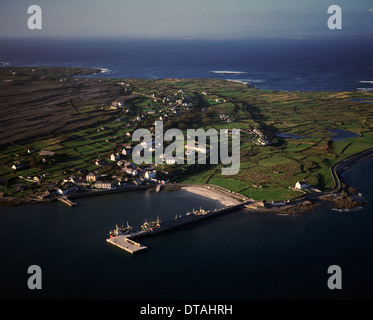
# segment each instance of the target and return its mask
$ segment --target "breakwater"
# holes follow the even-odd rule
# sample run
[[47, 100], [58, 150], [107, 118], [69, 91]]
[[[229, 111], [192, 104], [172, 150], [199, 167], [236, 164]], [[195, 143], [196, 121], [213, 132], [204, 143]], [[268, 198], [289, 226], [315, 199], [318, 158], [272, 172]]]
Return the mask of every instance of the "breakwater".
[[184, 215], [178, 215], [173, 218], [160, 223], [160, 225], [155, 228], [148, 228], [143, 230], [139, 230], [134, 232], [130, 232], [126, 234], [113, 237], [106, 240], [107, 242], [116, 246], [132, 254], [137, 253], [148, 248], [140, 243], [139, 244], [138, 239], [168, 231], [180, 227], [203, 220], [209, 218], [215, 217], [223, 214], [241, 209], [248, 203], [244, 202], [237, 205], [229, 206], [221, 209], [217, 209], [212, 211], [204, 211], [193, 213], [188, 213]]

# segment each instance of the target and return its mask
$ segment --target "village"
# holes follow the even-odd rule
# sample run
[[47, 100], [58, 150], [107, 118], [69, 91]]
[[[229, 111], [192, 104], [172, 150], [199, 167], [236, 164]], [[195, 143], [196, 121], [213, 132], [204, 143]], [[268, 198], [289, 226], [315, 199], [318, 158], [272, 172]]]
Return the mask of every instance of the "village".
[[[96, 159], [94, 164], [98, 167], [98, 170], [89, 172], [83, 168], [74, 169], [74, 174], [67, 176], [63, 179], [56, 182], [45, 182], [46, 173], [42, 173], [34, 176], [27, 176], [19, 175], [17, 179], [25, 181], [17, 184], [17, 191], [27, 191], [32, 183], [34, 188], [38, 186], [42, 189], [48, 189], [36, 196], [41, 200], [49, 199], [61, 196], [66, 196], [75, 195], [79, 193], [94, 190], [108, 190], [139, 186], [146, 184], [164, 184], [169, 183], [168, 172], [163, 170], [156, 170], [157, 166], [138, 166], [130, 161], [134, 143], [128, 144], [123, 143], [123, 148], [121, 153], [112, 153], [108, 159]], [[55, 152], [41, 150], [38, 156], [43, 156], [42, 163], [54, 162]], [[99, 173], [103, 168], [115, 166], [114, 170], [115, 174], [103, 173]], [[14, 171], [21, 171], [23, 167], [22, 163], [18, 162], [11, 166]], [[36, 152], [34, 149], [29, 149], [27, 153], [32, 154]], [[8, 181], [1, 180], [3, 186]]]
[[[133, 143], [121, 143], [121, 151], [111, 153], [109, 157], [97, 159], [93, 162], [98, 170], [90, 171], [83, 168], [78, 168], [74, 170], [73, 174], [69, 175], [58, 181], [54, 182], [45, 181], [46, 173], [41, 173], [34, 176], [27, 176], [19, 175], [17, 179], [25, 181], [17, 184], [16, 191], [27, 191], [30, 187], [30, 182], [37, 195], [36, 198], [40, 200], [67, 199], [71, 196], [75, 196], [87, 192], [94, 192], [112, 190], [121, 190], [146, 185], [170, 184], [170, 175], [168, 171], [158, 168], [158, 164], [144, 165], [137, 165], [131, 162], [133, 150], [137, 144]], [[304, 181], [299, 181], [293, 186], [289, 186], [290, 189], [304, 193], [315, 192], [322, 192], [312, 187]], [[55, 161], [55, 151], [39, 150], [38, 155], [42, 157], [41, 162], [45, 164]], [[196, 145], [192, 150], [185, 144], [185, 155], [188, 156], [192, 151], [194, 156], [200, 152], [209, 153], [209, 148], [202, 150]], [[15, 162], [12, 166], [13, 171], [19, 171], [23, 169], [23, 164], [20, 162]], [[36, 149], [28, 149], [26, 154], [31, 155], [36, 153]], [[149, 146], [149, 150], [154, 151], [154, 146], [157, 140], [153, 140], [153, 144]], [[173, 165], [175, 161], [166, 160], [166, 165]], [[4, 186], [8, 182], [4, 179], [1, 179], [0, 184]], [[108, 174], [105, 170], [107, 168], [112, 168]], [[262, 186], [253, 185], [253, 187], [261, 188]], [[39, 193], [37, 187], [44, 191]]]
[[[100, 149], [96, 158], [88, 157], [89, 163], [83, 167], [75, 167], [67, 166], [71, 169], [63, 171], [61, 179], [51, 181], [48, 169], [52, 168], [60, 163], [67, 164], [72, 156], [66, 157], [60, 155], [60, 150], [41, 150], [25, 145], [12, 144], [23, 148], [21, 152], [6, 156], [13, 159], [10, 169], [18, 175], [12, 179], [15, 193], [25, 194], [40, 200], [48, 200], [61, 197], [65, 198], [86, 192], [122, 189], [151, 184], [168, 184], [172, 178], [167, 169], [176, 163], [174, 159], [161, 159], [165, 165], [137, 165], [131, 162], [134, 148], [137, 144], [131, 140], [134, 131], [137, 127], [154, 125], [156, 121], [165, 121], [169, 118], [178, 119], [198, 103], [196, 96], [179, 89], [172, 94], [146, 93], [136, 92], [136, 97], [142, 96], [140, 102], [125, 98], [129, 96], [133, 98], [133, 89], [128, 82], [120, 82], [117, 84], [123, 88], [123, 100], [116, 99], [106, 106], [100, 105], [100, 111], [119, 112], [119, 116], [115, 117], [114, 124], [119, 125], [125, 130], [123, 137], [111, 135], [114, 131], [109, 124], [100, 126], [90, 131], [99, 133], [96, 137], [108, 135], [104, 142], [116, 146], [110, 149], [114, 152], [102, 154]], [[87, 153], [79, 152], [79, 139], [84, 141], [81, 132], [72, 132], [65, 141], [58, 143], [65, 146], [73, 144], [73, 151], [80, 153], [81, 157], [85, 160]], [[209, 147], [201, 149], [195, 140], [196, 145], [191, 150], [189, 145], [185, 145], [185, 156], [195, 156], [199, 153], [209, 154]], [[0, 178], [1, 197], [7, 196], [7, 188], [10, 184], [8, 179]], [[152, 152], [157, 141], [153, 140], [151, 145], [143, 147]], [[224, 121], [231, 122], [230, 116], [219, 117]], [[214, 103], [221, 103], [221, 100], [213, 96]], [[206, 113], [208, 102], [204, 101], [207, 105], [202, 108], [202, 112]], [[200, 96], [207, 96], [211, 94], [203, 91]], [[66, 82], [67, 78], [60, 78], [58, 82]], [[38, 171], [34, 176], [26, 173]], [[102, 144], [95, 139], [95, 145]], [[150, 130], [154, 132], [154, 127], [150, 126]], [[158, 107], [153, 110], [150, 105]], [[90, 147], [93, 143], [85, 146]], [[146, 104], [141, 104], [144, 100]]]
[[[153, 138], [151, 146], [142, 142], [144, 149], [154, 152], [157, 142], [154, 137], [154, 126], [157, 121], [165, 121], [170, 120], [181, 129], [186, 129], [184, 119], [190, 119], [195, 107], [205, 117], [203, 123], [211, 122], [209, 115], [209, 106], [230, 103], [225, 99], [221, 99], [207, 91], [202, 91], [198, 95], [204, 99], [199, 100], [195, 93], [189, 94], [183, 90], [179, 89], [172, 94], [144, 93], [135, 92], [130, 83], [122, 82], [117, 84], [123, 88], [123, 99], [116, 99], [106, 106], [100, 106], [101, 112], [119, 112], [114, 121], [116, 128], [110, 128], [110, 123], [90, 130], [99, 134], [95, 137], [108, 136], [104, 141], [115, 146], [111, 153], [104, 153], [98, 152], [100, 156], [95, 158], [89, 157], [89, 164], [84, 167], [76, 167], [64, 171], [62, 179], [50, 181], [48, 172], [41, 169], [51, 167], [59, 162], [70, 161], [57, 153], [61, 150], [52, 151], [43, 149], [38, 151], [31, 147], [19, 154], [13, 156], [20, 159], [13, 161], [11, 168], [14, 172], [20, 173], [17, 177], [15, 192], [25, 193], [38, 200], [64, 199], [84, 193], [114, 190], [121, 190], [146, 185], [166, 184], [172, 182], [179, 182], [169, 170], [176, 163], [176, 159], [165, 159], [163, 153], [161, 159], [164, 165], [138, 165], [131, 162], [134, 149], [137, 144], [132, 141], [132, 135], [135, 129], [142, 126], [149, 127]], [[251, 135], [253, 143], [262, 146], [270, 145], [271, 141], [261, 130], [254, 128], [242, 132]], [[196, 156], [200, 153], [209, 156], [210, 148], [209, 144], [204, 148], [198, 147], [198, 142], [194, 141], [195, 145], [191, 148], [185, 143], [185, 157]], [[74, 144], [73, 150], [78, 151], [84, 159], [85, 153], [79, 151], [79, 140], [84, 140], [81, 134], [74, 131], [62, 145]], [[219, 120], [223, 123], [234, 123], [236, 119], [227, 113], [219, 113]], [[297, 182], [296, 186], [289, 186], [293, 190], [297, 190], [304, 193], [310, 186], [304, 182]], [[0, 194], [2, 197], [6, 196], [7, 179], [0, 178], [0, 188], [5, 191]], [[125, 130], [123, 137], [113, 135], [114, 129], [120, 127]], [[37, 175], [24, 175], [24, 168], [28, 172], [32, 169], [40, 169]], [[142, 98], [140, 102], [132, 99], [134, 93]], [[89, 138], [91, 142], [101, 143]], [[65, 77], [60, 82], [67, 81]], [[22, 146], [24, 150], [27, 146]], [[129, 95], [130, 99], [126, 99]], [[90, 147], [89, 143], [86, 147]]]

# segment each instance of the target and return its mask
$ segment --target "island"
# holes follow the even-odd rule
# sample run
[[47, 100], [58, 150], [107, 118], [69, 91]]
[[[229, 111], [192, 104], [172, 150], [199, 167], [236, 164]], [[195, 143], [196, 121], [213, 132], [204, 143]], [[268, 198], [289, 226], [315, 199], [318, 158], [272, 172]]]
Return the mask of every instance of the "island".
[[[253, 86], [237, 82], [213, 79], [105, 79], [93, 76], [101, 69], [56, 67], [19, 67], [1, 66], [0, 74], [0, 205], [10, 205], [59, 200], [71, 206], [75, 206], [77, 197], [146, 189], [177, 190], [188, 187], [202, 194], [208, 189], [229, 194], [253, 210], [269, 210], [291, 214], [314, 208], [321, 201], [333, 201], [338, 209], [353, 209], [365, 203], [358, 191], [341, 180], [340, 173], [354, 163], [372, 155], [373, 129], [372, 92], [286, 91], [261, 90]], [[137, 165], [132, 162], [132, 152], [137, 142], [132, 140], [132, 133], [139, 128], [154, 130], [154, 121], [163, 121], [164, 129], [177, 128], [185, 134], [187, 129], [240, 129], [240, 169], [237, 175], [221, 176], [221, 164], [190, 164], [180, 165], [165, 162], [157, 165]], [[197, 154], [198, 148], [189, 151], [185, 145], [185, 156], [190, 152]]]

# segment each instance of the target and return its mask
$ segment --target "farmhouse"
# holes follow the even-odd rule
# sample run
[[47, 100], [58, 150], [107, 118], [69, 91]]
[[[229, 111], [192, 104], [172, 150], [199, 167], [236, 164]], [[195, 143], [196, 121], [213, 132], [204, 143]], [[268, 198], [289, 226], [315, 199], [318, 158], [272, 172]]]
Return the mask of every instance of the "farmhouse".
[[60, 195], [66, 195], [73, 192], [78, 191], [79, 189], [78, 187], [73, 185], [74, 186], [72, 186], [65, 188], [62, 189], [62, 188], [57, 189], [57, 193]]
[[126, 147], [122, 150], [122, 154], [125, 156], [128, 156], [132, 154], [132, 149], [128, 147]]
[[92, 172], [90, 173], [86, 176], [86, 181], [89, 182], [96, 182], [96, 175]]
[[310, 187], [311, 186], [304, 181], [300, 182], [298, 181], [297, 183], [296, 181], [295, 188], [301, 190], [306, 189]]
[[12, 167], [13, 170], [18, 170], [22, 168], [24, 166], [21, 164], [14, 164]]
[[110, 159], [111, 161], [115, 161], [120, 160], [120, 154], [118, 153], [114, 154], [111, 154]]
[[150, 180], [151, 179], [155, 179], [157, 176], [157, 172], [155, 171], [146, 171], [145, 174], [145, 178]]
[[104, 165], [106, 163], [105, 160], [99, 159], [95, 161], [95, 165], [97, 166]]

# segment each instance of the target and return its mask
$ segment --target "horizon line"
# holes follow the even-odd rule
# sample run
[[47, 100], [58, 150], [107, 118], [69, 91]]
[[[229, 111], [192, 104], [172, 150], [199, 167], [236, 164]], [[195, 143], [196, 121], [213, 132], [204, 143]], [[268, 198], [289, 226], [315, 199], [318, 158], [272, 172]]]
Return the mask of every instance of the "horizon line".
[[373, 34], [359, 34], [355, 35], [351, 34], [352, 35], [304, 35], [282, 36], [275, 36], [271, 35], [267, 36], [237, 36], [235, 37], [191, 36], [132, 36], [128, 35], [124, 36], [40, 36], [36, 35], [28, 36], [23, 35], [15, 36], [0, 36], [0, 40], [96, 40], [165, 40], [236, 40], [265, 39], [272, 39], [285, 40], [292, 39], [296, 40], [317, 39], [373, 39]]

